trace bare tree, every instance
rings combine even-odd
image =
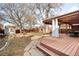
[[[2,9],[5,13],[6,18],[5,16],[5,18],[9,19],[8,22],[11,23],[15,24],[21,29],[25,28],[24,27],[24,25],[25,23],[29,25],[30,29],[31,28],[33,23],[33,25],[36,24],[36,19],[34,15],[35,15],[35,4],[29,4],[31,3],[27,4],[4,4],[2,5]]]
[[[4,10],[5,14],[5,15],[7,18],[8,20],[9,18],[9,22],[10,22],[17,25],[18,26],[20,26],[18,27],[22,29],[23,28],[23,24],[22,21],[24,20],[22,20],[24,16],[26,13],[26,8],[25,4],[3,4],[2,9]]]
[[[43,20],[45,18],[49,18],[49,12],[53,9],[52,13],[53,11],[53,16],[54,14],[58,9],[59,10],[60,10],[62,5],[61,3],[43,3],[39,4],[36,4],[36,6],[40,13],[40,15],[42,15]],[[43,17],[43,13],[45,16],[46,17]],[[56,10],[56,11],[55,11],[55,10]]]
[[[18,4],[14,3],[16,4],[10,3],[12,4],[8,3],[10,4],[0,4],[3,6],[0,6],[2,10],[3,10],[5,14],[4,14],[6,19],[8,19],[7,22],[12,23],[16,25],[21,29],[23,29],[26,23],[31,29],[33,25],[37,24],[37,21],[41,22],[41,20],[48,18],[51,10],[52,9],[57,10],[55,9],[61,8],[59,7],[63,4],[57,3],[51,3],[53,4],[49,3],[40,3],[34,4],[36,3],[21,4],[17,3]],[[39,14],[36,14],[36,11],[37,13],[39,11]],[[53,14],[54,16],[54,13]],[[4,18],[4,17],[3,16],[3,18]],[[41,23],[40,22],[40,24],[41,24]],[[38,11],[37,11],[37,10],[38,10]]]
[[[25,18],[28,25],[30,29],[36,24],[37,24],[37,20],[35,14],[36,10],[35,6],[36,8],[36,5],[32,3],[31,3],[27,4],[28,13],[27,11],[28,14],[25,15]]]

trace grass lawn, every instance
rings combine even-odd
[[[44,34],[40,32],[39,32],[32,32],[30,33],[34,36],[40,36]]]
[[[0,48],[2,48],[5,44],[6,40],[5,39],[7,38],[1,38],[0,36]]]
[[[31,42],[31,37],[17,37],[19,38],[16,37],[12,39],[10,39],[10,43],[7,48],[2,51],[0,51],[0,56],[22,56],[24,54],[24,50],[27,45]]]
[[[32,37],[24,37],[26,36],[20,37],[19,34],[17,38],[17,35],[15,38],[11,39],[10,40],[9,44],[4,50],[0,51],[0,56],[22,56],[24,54],[24,50],[27,45],[32,41],[31,38]],[[31,36],[39,36],[43,35],[43,33],[35,32],[31,32],[26,35],[31,34],[33,35]]]

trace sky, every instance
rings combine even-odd
[[[59,12],[60,15],[63,14],[75,11],[75,10],[79,10],[79,3],[64,3],[64,5],[62,5],[62,9],[60,13]]]

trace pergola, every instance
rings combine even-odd
[[[69,13],[59,16],[48,19],[44,20],[43,23],[52,25],[52,36],[57,37],[59,37],[59,26],[62,24],[68,24],[73,30],[77,30],[75,29],[79,30],[79,11],[78,10],[76,11]]]

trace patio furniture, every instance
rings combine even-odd
[[[69,35],[73,37],[79,37],[79,31],[71,31],[73,32],[69,32]]]

